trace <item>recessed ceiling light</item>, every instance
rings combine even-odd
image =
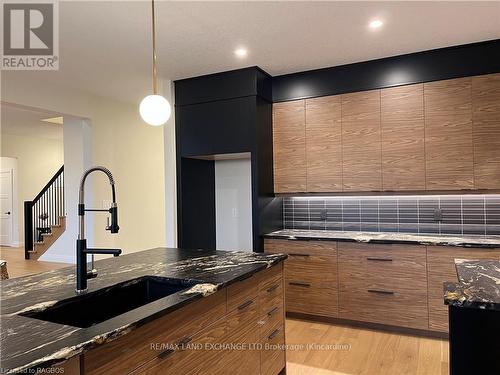
[[[246,57],[248,53],[248,51],[244,48],[237,48],[234,52],[237,57],[242,58]]]
[[[383,24],[383,21],[379,19],[375,19],[375,20],[370,21],[369,26],[372,29],[376,29],[380,28]]]
[[[55,117],[51,118],[41,119],[41,121],[50,123],[54,124],[63,125],[63,118],[62,116],[60,117]]]

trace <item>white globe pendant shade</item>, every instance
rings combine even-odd
[[[171,113],[171,107],[169,103],[163,96],[159,95],[148,95],[141,101],[139,109],[140,114],[143,120],[148,124],[154,126],[160,126],[166,123],[170,117]]]

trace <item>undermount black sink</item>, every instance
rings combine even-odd
[[[60,301],[54,305],[42,311],[25,312],[20,315],[51,322],[84,328],[97,324],[132,310],[191,287],[197,282],[151,276],[147,276],[131,280],[79,296]]]

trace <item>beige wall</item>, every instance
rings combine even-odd
[[[83,92],[59,88],[52,85],[39,84],[35,81],[22,79],[20,75],[2,76],[2,100],[8,103],[13,103],[81,117],[89,119],[90,129],[90,164],[100,164],[106,166],[113,172],[116,182],[119,215],[120,233],[115,236],[104,230],[105,216],[95,217],[91,223],[86,224],[94,227],[94,236],[88,238],[91,246],[119,246],[127,253],[165,245],[165,176],[163,127],[151,127],[143,123],[139,116],[137,103],[126,103],[107,98],[93,96]],[[109,186],[104,177],[95,175],[89,181],[95,205],[101,205],[103,199],[110,199]],[[68,243],[66,253],[51,257],[50,249],[42,260],[60,260],[74,256],[74,244]],[[77,204],[77,202],[67,202],[67,204]]]
[[[119,217],[120,232],[114,236],[104,230],[106,223],[105,215],[96,214],[94,230],[95,246],[110,245],[122,248],[123,252],[132,252],[165,245],[165,217],[164,210],[165,194],[163,156],[163,128],[156,128],[144,124],[140,118],[136,106],[124,103],[109,103],[96,108],[92,122],[92,159],[95,164],[107,166],[112,172],[115,180]],[[103,199],[110,200],[110,186],[104,176],[94,175],[93,179],[94,193],[94,204],[101,207]]]
[[[19,240],[24,243],[23,201],[27,200],[32,200],[45,185],[54,174],[63,164],[63,145],[61,140],[57,140],[16,135],[7,134],[1,133],[1,156],[17,158],[18,162],[17,170],[18,176],[18,202],[17,206],[19,235]]]

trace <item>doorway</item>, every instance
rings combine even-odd
[[[15,199],[14,194],[16,190],[15,184],[17,173],[17,159],[8,157],[1,157],[0,162],[0,246],[18,246],[17,234],[18,230],[15,224],[15,218],[17,213],[14,206]]]

